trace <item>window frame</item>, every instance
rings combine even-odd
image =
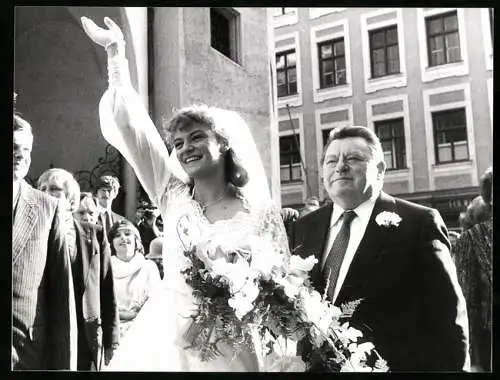
[[[460,35],[459,27],[458,14],[457,10],[453,10],[435,15],[425,17],[426,37],[427,44],[428,66],[432,68],[454,63],[462,62],[463,61],[462,57]],[[444,63],[438,64],[439,63],[432,64],[432,53],[430,45],[431,38],[440,37],[443,45],[444,57]],[[458,37],[459,60],[454,61],[450,61],[447,57],[448,47],[446,41],[446,37],[456,33]],[[445,24],[444,19],[450,16],[454,15],[456,19],[456,29],[445,31]],[[442,30],[441,32],[437,32],[433,34],[430,31],[430,23],[435,20],[440,20],[441,24]]]
[[[386,8],[368,12],[361,14],[361,34],[364,81],[364,89],[367,94],[386,89],[399,88],[407,86],[406,48],[402,8]],[[398,39],[398,47],[399,73],[392,74],[376,77],[372,77],[372,59],[370,45],[370,32],[376,30],[391,27],[396,26]],[[387,16],[394,13],[393,17],[387,17]]]
[[[278,56],[284,56],[285,64],[284,69],[279,69],[276,65],[276,78],[278,82],[278,73],[284,71],[285,75],[285,79],[287,90],[287,95],[279,95],[279,86],[277,81],[277,98],[283,98],[296,95],[298,94],[298,89],[297,66],[297,53],[295,49],[290,49],[280,52],[275,53],[276,61],[277,66]],[[295,83],[296,87],[296,93],[289,93],[290,87],[290,83],[288,79],[288,72],[293,69],[295,70],[295,75],[296,79]],[[287,56],[292,53],[295,54],[295,64],[292,66],[288,66],[288,60]]]
[[[388,76],[399,74],[401,73],[401,62],[399,52],[399,39],[397,23],[392,25],[388,26],[369,30],[369,45],[370,55],[371,79],[375,79],[382,78]],[[381,75],[374,75],[374,65],[373,54],[374,50],[373,45],[373,35],[380,32],[384,32],[384,46],[383,46],[385,58],[384,61],[385,74]],[[398,57],[398,71],[389,73],[389,65],[388,52],[389,48],[397,45]],[[395,30],[397,38],[397,42],[392,44],[388,44],[387,39],[387,33],[391,30]]]
[[[283,184],[300,183],[304,182],[302,166],[301,154],[300,137],[300,131],[295,133],[292,131],[291,133],[279,136],[279,142],[280,164],[280,183]],[[282,152],[281,147],[281,141],[286,138],[291,138],[295,150],[286,151],[285,153]],[[290,160],[285,164],[282,163],[281,157],[284,153],[289,157],[294,155],[298,155],[299,161],[297,162],[293,162]],[[288,168],[289,178],[288,180],[283,180],[281,174],[283,168]],[[298,167],[299,168],[300,178],[293,178],[294,169]]]
[[[233,8],[212,8],[211,6],[209,15],[210,21],[210,44],[211,48],[229,59],[238,65],[242,65],[241,56],[241,14]],[[212,12],[225,19],[228,23],[228,43],[229,55],[215,46],[214,37],[214,28]]]
[[[334,39],[317,42],[318,60],[318,65],[320,85],[320,89],[328,89],[333,88],[347,84],[347,69],[346,60],[345,45],[345,41],[344,37],[339,37]],[[333,75],[334,77],[332,86],[326,86],[324,78],[325,74],[323,71],[323,61],[332,61],[333,65]],[[344,63],[344,83],[336,83],[336,77],[337,71],[335,68],[335,62],[342,59]],[[332,58],[321,58],[321,48],[328,45],[331,46],[332,52]],[[336,56],[335,53],[334,45],[342,41],[344,53]]]
[[[435,165],[443,165],[469,161],[471,155],[469,149],[469,143],[467,133],[467,122],[466,107],[464,106],[459,108],[451,108],[449,109],[431,112],[431,116],[433,132],[434,146],[435,161]],[[441,161],[439,158],[439,152],[438,133],[443,132],[454,132],[457,130],[462,130],[463,129],[466,137],[465,144],[467,151],[467,157],[463,159],[455,159],[455,142],[453,139],[450,143],[451,153],[451,160],[445,161]],[[438,131],[435,118],[440,117],[445,118],[447,115],[455,113],[456,114],[460,112],[463,116],[463,126],[454,126],[445,131]],[[446,128],[447,126],[443,126]]]
[[[457,77],[464,76],[469,74],[469,64],[467,40],[467,30],[465,20],[465,12],[464,8],[417,8],[417,31],[419,50],[421,76],[421,80],[425,83],[451,77]],[[457,12],[461,61],[437,66],[429,66],[428,45],[426,30],[426,24],[425,20],[427,17],[451,12],[452,10]]]
[[[472,111],[471,90],[471,86],[469,82],[460,84],[441,86],[441,87],[425,89],[422,92],[424,111],[425,137],[428,173],[429,173],[429,190],[444,189],[443,185],[438,186],[437,180],[447,177],[449,178],[461,175],[468,175],[471,179],[470,186],[478,186],[479,182],[477,167],[476,147],[475,128],[474,129],[475,122]],[[434,141],[434,134],[432,117],[432,113],[456,108],[465,108],[466,112],[466,119],[467,137],[469,160],[436,165]],[[431,97],[435,95],[444,94],[458,91],[463,91],[464,99],[450,102],[443,102],[431,104]]]
[[[310,54],[311,71],[313,86],[313,103],[319,103],[331,99],[351,97],[353,93],[351,71],[350,49],[349,26],[348,19],[343,19],[333,22],[323,23],[319,25],[311,27],[310,32]],[[320,63],[319,59],[320,53],[318,45],[323,42],[344,38],[344,50],[346,77],[346,84],[329,87],[321,88],[320,69]],[[330,32],[324,32],[330,29]]]
[[[277,70],[275,62],[274,62],[273,66],[275,70],[276,80],[276,96],[278,109],[284,108],[287,104],[291,107],[297,107],[302,105],[301,70],[301,58],[299,36],[299,32],[293,32],[291,33],[276,35],[274,41],[274,59],[276,59],[276,55],[285,51],[294,49],[296,53],[296,65],[297,87],[297,94],[279,97],[277,95]],[[294,40],[281,46],[278,45],[283,41],[288,41]]]
[[[379,138],[382,145],[384,141],[391,141],[392,152],[393,152],[392,158],[392,162],[393,166],[389,167],[386,161],[386,171],[390,171],[403,170],[408,169],[407,164],[406,141],[404,120],[404,116],[399,116],[401,117],[382,119],[374,121],[374,129],[375,133]],[[391,136],[387,138],[381,138],[378,132],[378,128],[384,126],[390,126],[391,130]],[[398,125],[400,132],[399,136],[394,135],[394,125]],[[397,151],[398,141],[400,146],[402,146],[402,155],[400,156]],[[398,160],[401,165],[400,167],[398,164]]]

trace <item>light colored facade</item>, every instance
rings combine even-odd
[[[138,182],[132,170],[117,153],[109,149],[99,130],[98,101],[107,87],[106,53],[85,35],[80,23],[80,16],[90,17],[103,27],[103,17],[109,16],[123,29],[127,45],[127,52],[133,85],[140,94],[156,125],[160,130],[164,120],[169,118],[175,109],[195,103],[203,103],[235,110],[248,122],[261,154],[274,196],[279,199],[279,177],[276,164],[279,150],[272,140],[278,141],[273,99],[272,68],[273,62],[271,16],[266,8],[219,8],[215,10],[210,8],[82,7],[15,7],[15,77],[14,90],[19,93],[17,108],[32,123],[35,137],[30,174],[32,181],[51,166],[64,168],[76,174],[83,190],[90,190],[97,176],[108,171],[120,176],[121,187],[118,210],[130,217],[134,216],[137,199]],[[223,34],[224,43],[213,37],[214,29]]]
[[[493,153],[492,135],[493,131],[493,73],[492,12],[485,8],[274,8],[275,52],[277,58],[278,112],[281,153],[281,182],[282,202],[284,206],[300,207],[306,198],[314,195],[324,199],[320,161],[324,141],[330,129],[343,124],[364,125],[373,129],[382,139],[388,167],[384,188],[388,193],[438,208],[449,226],[456,227],[459,212],[478,192],[478,179],[487,167],[492,165]]]

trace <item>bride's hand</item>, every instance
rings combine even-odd
[[[90,19],[86,17],[81,17],[82,26],[86,34],[96,43],[102,46],[107,49],[108,46],[114,43],[124,42],[124,38],[123,34],[121,30],[116,23],[112,21],[109,17],[104,17],[104,22],[109,29],[102,28],[95,24],[95,22]]]

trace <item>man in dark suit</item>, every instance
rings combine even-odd
[[[325,187],[333,202],[297,220],[292,231],[292,246],[300,256],[316,255],[318,261],[311,273],[311,280],[317,290],[338,306],[350,301],[362,300],[352,316],[351,324],[363,331],[365,339],[374,342],[377,352],[387,361],[391,371],[462,371],[468,369],[468,332],[465,302],[451,258],[446,226],[437,210],[425,207],[390,196],[381,191],[386,167],[380,141],[369,128],[352,126],[333,130],[326,145],[322,161]],[[303,344],[303,355],[309,355],[310,349]],[[311,370],[321,371],[320,366]]]
[[[54,197],[62,199],[68,207],[68,213],[73,213],[74,219],[69,220],[68,240],[74,284],[78,329],[78,360],[77,369],[98,371],[102,369],[103,364],[108,364],[119,341],[119,319],[111,263],[111,253],[109,244],[102,227],[79,219],[83,213],[79,212],[80,196],[80,189],[78,184],[71,173],[63,169],[53,168],[46,171],[38,178],[38,189],[46,192]]]
[[[104,227],[107,235],[114,223],[125,218],[122,216],[112,211],[111,207],[114,200],[118,194],[120,184],[117,178],[111,175],[104,175],[99,178],[96,185],[96,197],[101,208],[98,220],[98,224]]]
[[[11,364],[13,370],[76,370],[77,330],[72,277],[64,225],[65,216],[61,202],[33,188],[24,181],[30,165],[33,137],[30,124],[15,113],[13,124],[13,214],[12,237],[12,353]]]

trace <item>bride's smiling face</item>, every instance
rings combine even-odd
[[[182,167],[188,176],[192,178],[197,178],[204,177],[211,174],[224,163],[224,156],[222,153],[223,147],[215,132],[205,125],[200,123],[193,123],[188,125],[177,128],[173,133],[173,141],[177,154],[178,159]]]

